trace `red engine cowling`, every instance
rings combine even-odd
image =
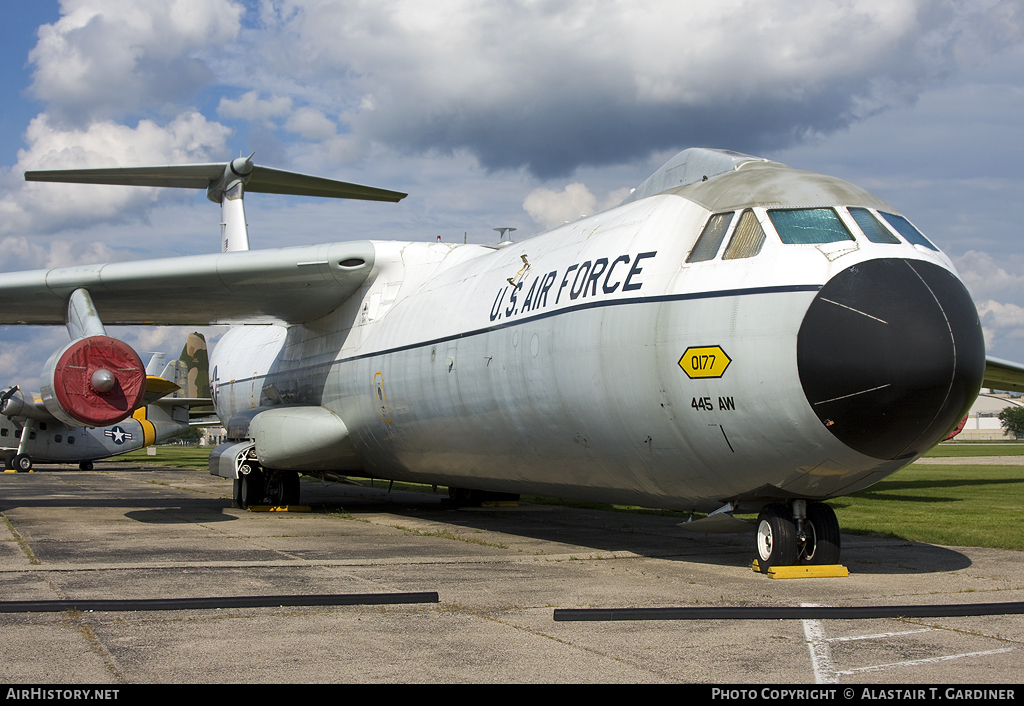
[[[72,426],[106,426],[127,418],[142,402],[146,379],[145,367],[138,355],[129,345],[108,336],[90,336],[75,340],[51,356],[43,372],[41,389],[43,401],[48,411],[63,422]]]

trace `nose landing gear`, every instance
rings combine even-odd
[[[772,567],[797,565],[830,565],[838,563],[840,552],[840,537],[838,521],[832,508],[822,503],[797,499],[788,504],[774,503],[764,506],[758,518],[756,540],[759,570],[766,574]]]

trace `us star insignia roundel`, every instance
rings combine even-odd
[[[133,435],[122,428],[118,426],[115,426],[110,429],[105,431],[104,435],[111,438],[115,444],[121,445],[127,440],[133,440]]]

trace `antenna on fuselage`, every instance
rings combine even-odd
[[[511,232],[518,230],[514,227],[497,227],[492,230],[499,232],[500,236],[499,238],[499,242],[512,242]]]

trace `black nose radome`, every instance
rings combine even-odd
[[[814,298],[801,325],[797,345],[798,370],[805,395],[821,422],[840,440],[857,451],[878,459],[904,458],[922,453],[943,438],[965,415],[980,389],[985,367],[984,339],[977,311],[965,287],[954,274],[939,266],[918,260],[882,259],[859,263],[834,276]]]

